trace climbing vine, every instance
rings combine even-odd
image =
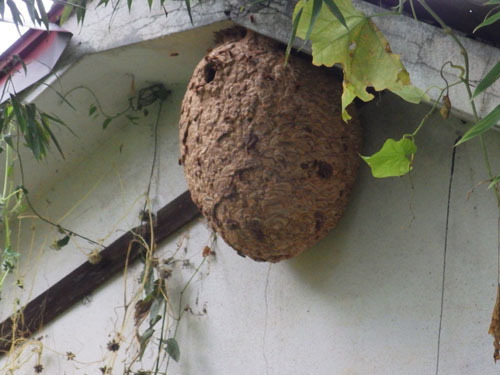
[[[483,137],[489,131],[500,121],[500,104],[481,119],[474,103],[477,97],[500,78],[500,61],[484,76],[474,89],[470,79],[470,65],[468,52],[456,34],[424,0],[400,0],[398,5],[389,12],[368,16],[355,9],[351,0],[300,0],[295,7],[292,35],[287,51],[288,55],[296,35],[306,41],[311,40],[313,64],[331,66],[338,63],[342,68],[344,74],[342,102],[343,117],[347,122],[350,118],[346,107],[356,98],[365,101],[373,100],[374,95],[367,91],[368,88],[378,91],[388,89],[408,102],[417,103],[423,100],[431,100],[422,92],[411,84],[409,75],[402,64],[398,56],[393,54],[387,41],[372,21],[374,17],[401,15],[405,4],[409,3],[415,18],[414,3],[420,4],[454,42],[463,60],[458,62],[447,61],[443,63],[442,71],[447,65],[460,72],[457,82],[448,83],[443,77],[444,83],[426,116],[417,124],[413,133],[403,134],[400,140],[387,139],[380,150],[371,156],[362,156],[363,160],[370,166],[373,176],[378,178],[395,177],[407,174],[412,170],[417,151],[416,137],[428,118],[439,108],[442,117],[447,118],[451,108],[451,100],[448,94],[450,86],[462,85],[468,96],[475,122],[456,143],[455,148],[475,138],[479,138],[489,179],[489,188],[492,188],[500,208],[499,176],[494,175],[489,156]],[[500,360],[500,284],[498,284],[497,298],[489,332],[494,338],[494,361]],[[500,20],[500,0],[490,0],[484,5],[494,5],[481,24],[476,27],[474,32]]]

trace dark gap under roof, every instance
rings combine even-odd
[[[480,24],[488,13],[495,6],[489,5],[483,5],[488,0],[427,0],[428,5],[439,15],[448,26],[457,31],[470,38],[493,45],[500,48],[500,21],[489,26],[485,27],[473,34],[474,28]],[[415,8],[418,20],[437,26],[439,26],[435,20],[427,13],[417,1],[414,1]],[[363,1],[389,9],[399,4],[399,0],[363,0]],[[404,7],[404,13],[412,17],[410,5],[407,1]]]

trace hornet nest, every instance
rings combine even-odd
[[[180,144],[181,158],[192,199],[213,228],[241,255],[246,255],[257,261],[277,262],[297,255],[313,245],[335,227],[346,207],[357,173],[361,143],[361,131],[354,107],[349,109],[354,118],[347,124],[341,120],[341,84],[330,69],[314,67],[308,58],[294,55],[288,64],[284,66],[284,49],[279,43],[258,34],[241,29],[231,29],[219,34],[219,45],[209,52],[196,67],[183,101],[180,122]]]

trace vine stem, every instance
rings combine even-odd
[[[53,222],[40,214],[34,207],[30,199],[26,193],[24,196],[29,207],[38,218],[43,221],[52,226],[61,230],[67,234],[80,238],[88,242],[101,248],[104,248],[104,245],[91,239],[88,237],[77,233],[60,225]],[[23,164],[22,159],[20,153],[18,149],[19,147],[19,143],[17,149],[13,149],[17,154],[22,185],[25,186],[25,180]],[[18,144],[19,142],[19,136],[18,138]]]
[[[204,257],[187,282],[184,286],[180,293],[179,298],[179,303],[177,321],[174,331],[173,337],[174,339],[176,338],[180,322],[186,310],[185,309],[183,310],[182,304],[183,296],[185,292],[191,283],[194,278],[198,273],[205,262],[207,258],[208,257]],[[165,371],[167,371],[169,366],[171,356],[168,356]]]
[[[7,193],[8,178],[9,162],[9,147],[6,147],[5,162],[4,181],[3,191],[2,195],[2,199],[4,199]]]
[[[475,120],[476,122],[480,119],[477,110],[474,100],[472,98],[472,92],[469,79],[470,67],[469,57],[466,49],[458,37],[453,31],[426,2],[426,0],[418,0],[422,7],[435,19],[445,32],[448,35],[453,39],[458,46],[461,54],[464,60],[465,74],[461,79],[465,86]],[[484,159],[487,171],[490,179],[494,178],[493,174],[487,148],[482,135],[479,136]],[[493,189],[497,202],[497,206],[500,207],[500,194],[497,189]]]

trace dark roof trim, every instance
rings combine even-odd
[[[500,47],[500,22],[495,23],[487,27],[482,28],[478,32],[473,33],[474,28],[480,24],[488,13],[495,6],[491,5],[482,5],[487,0],[427,0],[428,5],[439,15],[448,26],[466,36],[473,39],[498,47]],[[414,1],[415,10],[418,20],[440,27],[437,23],[417,1]],[[398,5],[400,0],[362,0],[384,8],[389,9]],[[408,1],[404,7],[404,14],[411,16],[413,15]]]

